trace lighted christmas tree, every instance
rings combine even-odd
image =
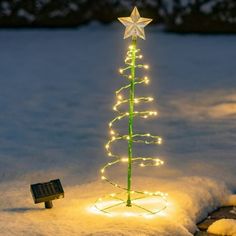
[[[113,200],[105,202],[103,198],[98,199],[95,205],[97,209],[105,213],[111,213],[115,208],[123,206],[136,208],[145,212],[145,214],[155,214],[166,208],[166,194],[159,191],[153,192],[138,190],[132,188],[132,172],[133,164],[137,164],[141,167],[150,166],[158,166],[163,164],[163,161],[158,158],[147,156],[134,156],[133,147],[133,143],[154,144],[160,145],[162,141],[161,137],[147,133],[135,133],[133,127],[135,118],[138,117],[145,119],[157,115],[157,111],[148,110],[142,111],[136,110],[136,104],[144,102],[149,102],[153,101],[153,97],[140,97],[136,96],[135,91],[136,85],[148,84],[149,80],[147,76],[139,77],[137,73],[139,69],[149,69],[148,65],[140,63],[142,56],[140,53],[140,49],[137,48],[137,38],[145,39],[144,27],[152,21],[151,19],[140,17],[138,10],[135,6],[130,17],[117,18],[126,28],[125,30],[124,39],[131,37],[132,38],[132,42],[128,49],[126,58],[125,59],[125,67],[120,69],[120,73],[128,80],[128,83],[116,91],[117,102],[112,109],[119,114],[109,123],[110,139],[105,146],[107,152],[112,161],[106,164],[101,170],[102,176],[101,178],[117,188],[122,190],[123,194],[112,193],[105,197],[106,198],[110,198]],[[127,164],[127,186],[123,186],[112,181],[107,177],[106,172],[107,168],[122,162]],[[114,142],[126,140],[128,152],[126,157],[116,154],[112,151],[111,147]],[[118,129],[114,127],[119,120],[124,119],[128,120],[128,134],[119,134]],[[143,200],[148,198],[158,198],[161,203],[158,207],[150,208],[143,205],[140,200]],[[125,104],[128,105],[128,111],[122,111],[120,107]],[[124,94],[128,91],[129,97],[125,98]]]

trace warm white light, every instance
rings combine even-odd
[[[152,101],[154,100],[152,97],[146,96],[137,97],[133,95],[136,84],[140,84],[144,85],[149,83],[149,79],[147,76],[141,77],[136,77],[135,68],[141,68],[148,69],[150,65],[139,63],[141,64],[136,64],[136,60],[140,59],[144,56],[140,55],[139,49],[136,49],[136,45],[130,45],[125,60],[126,65],[118,70],[128,80],[129,84],[127,84],[116,91],[116,102],[113,106],[113,110],[118,114],[110,121],[109,125],[110,129],[109,133],[110,139],[105,145],[105,147],[107,154],[110,158],[110,162],[106,163],[100,170],[101,174],[101,179],[116,187],[124,190],[127,192],[134,194],[133,199],[133,205],[140,206],[140,208],[136,207],[132,207],[132,210],[126,207],[126,200],[123,201],[123,196],[115,197],[116,193],[111,193],[95,202],[95,211],[110,217],[120,215],[128,217],[133,216],[143,216],[147,218],[152,217],[157,213],[164,210],[167,204],[166,195],[160,192],[157,193],[153,192],[138,190],[124,187],[113,182],[105,173],[109,167],[119,163],[126,162],[124,165],[126,166],[128,162],[141,161],[137,164],[141,167],[158,166],[164,163],[162,160],[148,156],[143,158],[139,156],[134,158],[124,155],[124,157],[114,154],[111,147],[115,140],[129,140],[125,142],[131,145],[134,137],[134,142],[139,142],[145,144],[162,144],[162,139],[149,133],[132,133],[132,128],[130,127],[129,132],[121,135],[115,126],[114,131],[112,126],[119,122],[119,120],[130,117],[130,118],[138,116],[145,119],[157,114],[157,112],[149,110],[141,111],[136,111],[134,110],[137,106],[133,104]],[[129,99],[125,91],[127,89],[133,92]],[[119,108],[126,104],[130,108],[125,111]],[[109,199],[113,201],[103,201]],[[130,147],[132,152],[132,146]],[[128,125],[132,125],[132,123]]]
[[[161,197],[157,198],[157,196],[153,197],[154,193],[153,193],[146,191],[146,194],[150,196],[149,197],[142,199],[137,200],[135,204],[139,204],[143,205],[152,211],[157,213],[150,214],[138,208],[127,208],[125,203],[118,206],[114,208],[109,209],[108,212],[104,212],[99,210],[100,209],[104,209],[110,206],[120,203],[120,200],[113,200],[115,199],[105,201],[101,199],[100,198],[96,205],[98,208],[92,206],[88,208],[88,211],[94,214],[105,215],[103,216],[112,217],[144,217],[147,219],[149,219],[157,217],[164,217],[168,216],[168,212],[164,209],[168,204],[168,202],[164,199],[158,191],[156,195]],[[110,197],[114,197],[118,194],[114,193],[110,193]],[[130,193],[135,193],[135,190]],[[158,208],[160,208],[160,211],[158,211]]]
[[[111,135],[114,135],[115,133],[112,129],[110,132]]]

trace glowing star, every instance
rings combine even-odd
[[[125,39],[132,36],[132,38],[136,38],[139,37],[145,40],[145,36],[144,27],[150,23],[153,20],[149,18],[142,18],[139,13],[137,7],[134,7],[130,17],[122,17],[117,19],[126,27],[124,35],[124,39]]]

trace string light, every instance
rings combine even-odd
[[[111,149],[111,144],[116,141],[121,140],[125,140],[129,142],[132,138],[132,142],[142,143],[147,144],[155,144],[160,145],[162,142],[162,138],[159,136],[151,135],[150,133],[126,135],[121,135],[116,131],[115,133],[112,128],[118,120],[126,118],[130,116],[130,112],[124,112],[118,108],[122,105],[129,104],[131,100],[129,98],[125,99],[121,93],[125,90],[129,90],[131,85],[129,84],[122,87],[116,91],[116,102],[113,107],[113,110],[117,112],[118,114],[109,124],[111,138],[110,139],[105,146],[108,156],[114,158],[114,162],[110,162],[105,165],[101,170],[102,175],[101,179],[106,181],[115,187],[127,191],[127,188],[111,181],[106,177],[105,173],[107,168],[120,162],[123,163],[129,163],[129,158],[125,157],[121,157],[117,154],[113,153]],[[138,165],[143,168],[143,167],[154,166],[159,166],[164,164],[164,162],[158,158],[148,157],[132,157],[132,162],[140,162]],[[141,191],[137,191],[131,189],[129,194],[142,194],[145,196],[154,196],[161,197],[165,202],[166,194],[159,192]],[[146,111],[140,111],[136,110],[132,112],[134,117],[138,116],[142,117],[146,119],[152,116],[156,116],[158,114],[157,111],[148,110]],[[137,50],[131,45],[127,54],[125,61],[125,63],[129,66],[133,56]],[[138,104],[141,102],[151,102],[155,99],[149,96],[147,97],[134,97],[133,100],[134,104]],[[136,78],[134,80],[134,85],[143,84],[148,84],[149,80],[147,76],[140,79]],[[129,81],[133,76],[124,74],[128,67],[122,68],[118,71],[123,74]],[[140,63],[139,67],[141,68],[148,69],[148,65],[141,65]],[[97,205],[97,208],[106,213],[108,213],[105,209],[100,209]],[[115,193],[108,195],[111,197],[116,197]],[[136,59],[141,59],[140,55],[136,55]],[[153,213],[154,214],[156,212],[149,212],[150,214]],[[145,137],[149,139],[150,140],[145,140]],[[166,206],[164,204],[163,210]],[[129,67],[130,71],[132,69]]]
[[[122,190],[126,194],[126,199],[121,198],[115,192],[108,195],[111,198],[119,202],[118,203],[114,203],[109,206],[100,206],[98,203],[104,198],[100,198],[95,202],[95,207],[103,213],[108,214],[109,210],[120,205],[132,206],[132,201],[136,199],[141,199],[149,197],[160,197],[164,204],[157,210],[148,209],[142,206],[138,206],[136,203],[134,204],[148,214],[155,214],[166,208],[167,204],[166,198],[168,194],[157,191],[154,192],[146,191],[132,189],[131,184],[131,167],[136,164],[141,167],[159,166],[165,164],[160,158],[145,156],[147,157],[135,156],[133,154],[133,143],[153,144],[160,145],[163,139],[159,136],[153,135],[149,133],[133,133],[133,118],[140,117],[146,119],[155,116],[159,113],[154,110],[149,110],[141,111],[137,109],[140,103],[154,101],[153,97],[138,97],[135,93],[135,89],[137,85],[145,84],[149,84],[149,78],[146,76],[140,78],[136,76],[136,70],[141,69],[149,69],[149,65],[136,63],[144,57],[140,53],[140,49],[138,49],[136,45],[137,37],[132,37],[132,43],[129,47],[124,61],[126,66],[126,67],[119,69],[119,73],[128,80],[127,84],[116,91],[116,101],[113,107],[113,111],[117,112],[117,116],[112,119],[109,124],[109,128],[110,138],[106,144],[105,147],[107,154],[113,161],[108,162],[105,166],[102,167],[100,172],[102,173],[101,179],[104,180],[115,187]],[[128,178],[127,187],[114,182],[107,177],[106,172],[107,168],[120,163],[126,163],[128,166]],[[128,143],[128,157],[121,156],[112,150],[112,144],[118,141],[124,141]],[[116,133],[113,127],[118,121],[129,118],[129,134],[120,134],[115,127]],[[128,105],[129,109],[129,112],[121,110],[124,105]],[[129,91],[129,96],[128,98],[124,95],[127,90]],[[133,214],[127,213],[129,217]]]

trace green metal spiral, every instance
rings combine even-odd
[[[147,214],[155,214],[165,209],[167,204],[166,198],[167,194],[159,191],[155,192],[151,192],[136,190],[132,189],[132,168],[135,163],[142,167],[149,166],[158,166],[163,164],[163,161],[158,158],[150,157],[135,157],[133,154],[133,143],[156,144],[161,144],[162,140],[160,136],[153,135],[149,133],[142,133],[136,134],[133,129],[134,119],[136,117],[146,118],[157,115],[157,111],[135,111],[135,104],[141,102],[150,102],[154,99],[150,97],[135,97],[135,86],[141,84],[147,84],[149,81],[147,77],[139,78],[136,75],[136,69],[141,68],[148,69],[148,66],[143,64],[138,64],[137,61],[143,57],[139,54],[141,49],[137,49],[137,41],[135,37],[133,37],[132,42],[128,50],[126,59],[125,60],[126,67],[121,69],[120,68],[120,73],[130,82],[116,91],[117,102],[112,109],[118,113],[118,114],[109,124],[110,133],[111,137],[105,146],[108,155],[112,160],[102,167],[101,172],[103,180],[126,193],[125,198],[119,196],[120,194],[113,193],[98,199],[95,204],[95,207],[100,211],[109,214],[113,208],[123,205],[127,207],[136,207],[142,210]],[[107,168],[120,163],[127,163],[127,186],[123,186],[109,179],[106,175]],[[163,203],[161,207],[155,210],[146,208],[138,204],[137,205],[137,200],[143,199],[149,197],[157,197],[161,199]],[[117,141],[121,141],[123,140],[127,141],[128,145],[128,157],[126,158],[114,153],[111,149],[112,144]],[[119,120],[128,118],[128,134],[123,135],[119,134],[117,130],[112,129]],[[124,112],[119,109],[120,105],[128,104],[129,108],[129,112]],[[115,200],[115,204],[112,200],[110,204],[105,206],[101,204],[107,198]],[[129,98],[123,100],[122,92],[129,90]]]

